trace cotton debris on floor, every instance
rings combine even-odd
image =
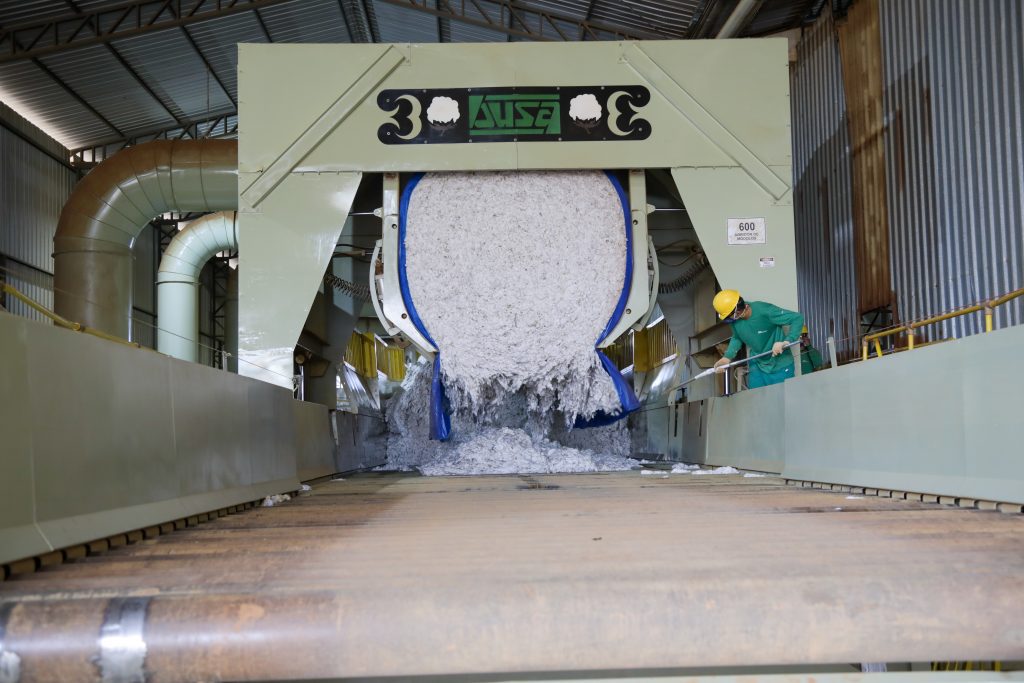
[[[691,473],[694,475],[712,475],[735,474],[740,474],[739,470],[729,465],[706,470],[696,470]]]
[[[448,442],[430,441],[428,410],[431,373],[429,365],[421,364],[411,368],[402,390],[387,405],[388,436],[386,469],[407,471],[415,469],[426,475],[447,475],[582,472],[627,470],[635,466],[635,461],[628,457],[630,446],[629,435],[624,420],[609,426],[583,430],[568,430],[560,420],[545,420],[528,412],[521,397],[510,396],[486,418],[456,415],[454,434]]]
[[[265,497],[261,506],[264,507],[272,507],[291,500],[291,496],[288,494],[276,494]]]

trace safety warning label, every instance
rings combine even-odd
[[[761,217],[759,218],[732,218],[728,219],[728,245],[766,244],[766,236],[765,219]]]

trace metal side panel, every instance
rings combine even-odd
[[[265,391],[266,387],[251,382],[247,389],[247,400],[242,409],[248,412],[248,434],[251,451],[249,462],[253,481],[276,480],[297,475],[296,454],[297,432],[292,405],[295,401],[288,392],[276,390],[271,392]]]
[[[259,381],[0,313],[0,427],[3,441],[0,462],[0,563],[248,501],[297,488],[297,457],[331,464],[335,450],[322,406],[297,406],[288,391]]]
[[[784,385],[773,385],[739,393],[728,397],[714,397],[706,400],[708,414],[707,425],[707,449],[706,464],[720,466],[732,465],[740,468],[777,473],[782,471],[785,457],[784,431],[786,414],[784,395]]]
[[[792,478],[979,499],[1024,503],[1024,460],[1020,456],[1024,435],[1024,423],[1019,416],[1024,370],[1014,359],[1024,344],[1024,327],[1014,327],[825,371],[786,382],[786,476]]]
[[[37,518],[56,547],[65,544],[63,539],[85,536],[86,540],[102,535],[102,531],[74,518],[96,511],[130,507],[179,496],[168,357],[148,350],[138,349],[78,333],[41,325],[27,327],[27,363],[30,375],[30,401]],[[144,517],[140,522],[153,523]]]
[[[364,414],[354,414],[340,411],[336,413],[338,440],[335,462],[337,471],[343,472],[379,466],[386,462],[387,432],[385,420],[382,415]]]
[[[793,212],[789,194],[778,202],[763,189],[744,170],[735,168],[672,168],[672,175],[715,274],[722,287],[739,290],[747,300],[767,301],[788,309],[797,309],[796,265]],[[766,243],[735,245],[728,244],[728,220],[763,217],[765,224]],[[788,177],[789,170],[778,169]]]
[[[24,361],[27,351],[27,326],[24,320],[0,311],[0,550],[0,561],[7,555],[9,559],[34,553],[38,547],[47,548],[46,543],[34,522],[34,496],[32,470],[32,432],[23,427],[31,423],[31,407],[29,403],[29,385],[27,367]]]
[[[173,403],[173,421],[178,480],[177,496],[189,496],[214,488],[225,488],[251,484],[253,480],[251,468],[253,449],[267,448],[262,434],[251,433],[247,410],[224,410],[223,406],[245,406],[249,387],[253,382],[238,381],[238,377],[224,372],[211,372],[209,368],[194,363],[168,358],[167,362]]]
[[[288,388],[292,385],[293,351],[344,224],[361,179],[361,173],[325,173],[321,174],[289,174],[260,205],[259,210],[243,208],[239,215],[239,374]]]
[[[307,480],[332,474],[338,471],[335,467],[334,458],[335,445],[331,433],[329,422],[330,416],[325,405],[300,401],[292,401],[292,408],[296,425],[297,446],[296,463],[299,480]]]
[[[743,166],[776,196],[782,196],[788,184],[790,151],[787,42],[781,39],[750,39],[739,41],[572,42],[435,45],[243,45],[239,52],[240,111],[245,124],[240,137],[240,172],[264,175],[244,178],[245,198],[254,203],[277,182],[285,169],[304,171],[374,171],[608,168],[666,168],[676,166]],[[377,131],[390,121],[402,126],[403,141],[434,127],[429,117],[429,96],[423,89],[467,90],[516,87],[528,95],[533,88],[591,88],[604,99],[626,87],[644,88],[650,96],[631,118],[617,97],[604,105],[610,139],[573,139],[525,142],[512,127],[508,141],[465,144],[383,144]],[[640,139],[624,139],[619,119],[648,121],[651,135]],[[387,90],[404,100],[401,106],[378,103],[378,95]],[[473,114],[464,110],[460,119],[466,123]],[[408,93],[421,93],[423,102]]]

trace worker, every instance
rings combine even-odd
[[[735,358],[745,343],[749,357],[770,353],[749,362],[748,387],[752,389],[782,382],[795,375],[793,355],[786,351],[788,345],[798,341],[805,320],[800,313],[781,308],[769,303],[757,301],[745,302],[737,290],[722,290],[714,297],[713,305],[720,319],[730,324],[732,329],[732,337],[722,359],[715,363],[715,367],[720,373]],[[783,330],[784,325],[789,327],[788,333]]]
[[[800,339],[802,348],[801,353],[801,370],[802,374],[809,374],[822,367],[822,358],[820,352],[814,348],[809,337],[807,325],[803,326]]]

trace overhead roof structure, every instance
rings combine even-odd
[[[130,144],[156,139],[234,137],[238,126],[237,43],[440,42],[481,42],[535,40],[571,41],[641,39],[690,39],[715,37],[732,17],[730,36],[763,36],[799,26],[816,18],[827,0],[104,0],[0,0],[0,99],[72,150],[74,162],[89,165]],[[840,11],[850,0],[831,0]]]

